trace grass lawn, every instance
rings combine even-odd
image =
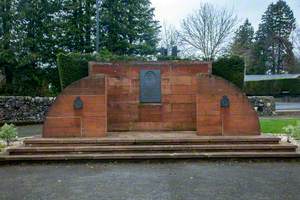
[[[261,129],[262,132],[264,133],[268,133],[279,134],[284,133],[283,128],[284,127],[290,125],[296,126],[298,122],[299,123],[300,123],[300,119],[260,119]],[[300,138],[300,133],[299,136],[295,136],[298,138]]]

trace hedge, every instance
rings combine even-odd
[[[61,91],[62,90],[67,86],[76,81],[88,75],[88,62],[93,61],[103,62],[118,61],[145,61],[149,58],[145,57],[135,56],[120,56],[111,54],[110,52],[106,50],[102,50],[99,54],[94,54],[86,53],[88,54],[76,53],[62,53],[58,54],[57,58],[57,62],[59,73],[61,87]]]
[[[266,96],[280,96],[282,95],[284,91],[288,91],[290,95],[294,96],[299,95],[300,95],[300,79],[284,79],[280,80],[272,80],[264,81],[248,82],[245,84],[244,91],[245,91],[247,95]]]
[[[222,57],[217,60],[218,61],[213,62],[213,66],[212,71],[213,74],[221,77],[231,82],[237,86],[242,89],[243,88],[244,80],[244,60],[241,58],[237,56],[233,56],[231,57]]]
[[[61,88],[62,89],[69,85],[73,82],[82,78],[88,75],[88,62],[91,61],[95,61],[97,57],[90,54],[70,53],[68,54],[59,54],[57,60],[58,67],[60,80]]]
[[[220,58],[213,63],[213,74],[220,76],[228,80],[236,85],[240,88],[243,88],[247,95],[268,96],[280,96],[283,91],[289,91],[290,95],[300,95],[300,79],[289,79],[269,81],[247,82],[244,86],[244,63],[242,58],[236,56],[231,57],[224,57]],[[136,60],[146,60],[146,58],[140,57],[115,56],[106,51],[102,51],[99,55],[88,54],[72,53],[58,55],[58,66],[61,86],[62,90],[64,88],[73,82],[82,78],[88,75],[88,61],[108,61],[121,60],[125,61]]]
[[[131,61],[133,60],[144,61],[148,59],[143,57],[139,57],[117,56],[113,55],[106,51],[102,51],[101,53],[96,55],[92,54],[69,53],[65,54],[58,54],[58,67],[61,86],[61,90],[73,82],[82,78],[88,75],[88,61],[114,61],[118,60],[125,61]],[[220,76],[228,80],[236,85],[241,88],[243,87],[244,64],[243,60],[239,57],[233,56],[235,57],[224,57],[219,59],[213,63],[213,74]]]

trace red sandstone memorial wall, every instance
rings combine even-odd
[[[238,88],[229,82],[217,76],[202,74],[197,75],[198,82],[197,99],[197,131],[199,135],[260,135],[260,129],[259,120],[256,111],[252,107],[248,100],[247,96],[241,92]],[[223,108],[220,106],[220,102],[224,95],[228,97],[230,104],[228,108]]]
[[[90,63],[89,75],[102,74],[106,74],[108,78],[107,91],[108,105],[108,131],[129,131],[174,130],[196,130],[196,101],[197,85],[196,74],[200,73],[209,74],[211,71],[211,64],[198,62],[190,63],[153,62],[141,64],[137,63],[126,64],[128,63],[104,64]],[[161,71],[161,104],[140,104],[140,84],[139,80],[140,70],[153,70],[157,69]]]
[[[56,99],[47,114],[43,129],[43,137],[98,137],[105,136],[107,129],[107,118],[106,79],[104,75],[96,75],[87,77],[75,82],[66,88]],[[74,108],[74,100],[79,96],[83,103],[83,108],[78,110]]]
[[[200,62],[145,62],[141,63],[137,62],[121,63],[97,63],[91,62],[89,65],[89,76],[72,84],[64,90],[53,105],[48,114],[44,126],[43,137],[98,137],[105,136],[107,131],[188,131],[197,130],[199,135],[256,135],[260,134],[258,118],[255,112],[249,103],[245,95],[234,86],[228,82],[220,78],[211,75],[211,64]],[[160,70],[161,77],[160,81],[161,85],[161,103],[140,103],[140,74],[141,70]],[[230,105],[228,108],[221,108],[220,103],[223,96],[229,97]],[[83,108],[79,110],[74,109],[74,102],[79,96],[82,100]]]

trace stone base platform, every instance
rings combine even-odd
[[[268,136],[197,136],[196,132],[190,131],[188,132],[118,132],[108,133],[108,137],[100,138],[69,138],[63,139],[59,138],[38,138],[26,139],[22,146],[7,149],[7,154],[0,156],[0,161],[31,161],[36,160],[40,161],[51,160],[108,160],[131,159],[154,159],[209,158],[300,158],[300,154],[297,150],[297,146],[287,143],[281,142],[280,138]]]

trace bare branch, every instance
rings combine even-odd
[[[171,25],[169,25],[165,23],[163,23],[162,29],[160,37],[160,46],[163,47],[167,49],[170,54],[171,51],[173,46],[180,46],[180,43],[179,34],[175,27]]]
[[[221,52],[222,48],[226,41],[233,31],[238,19],[236,15],[234,15],[232,11],[228,11],[227,9],[220,9],[216,8],[208,3],[206,3],[201,5],[199,9],[192,14],[185,18],[182,22],[181,26],[182,30],[180,33],[180,37],[184,44],[192,47],[202,55],[205,60],[213,60]]]
[[[291,37],[293,45],[295,49],[295,53],[298,58],[300,57],[300,28],[297,29],[293,32]]]

